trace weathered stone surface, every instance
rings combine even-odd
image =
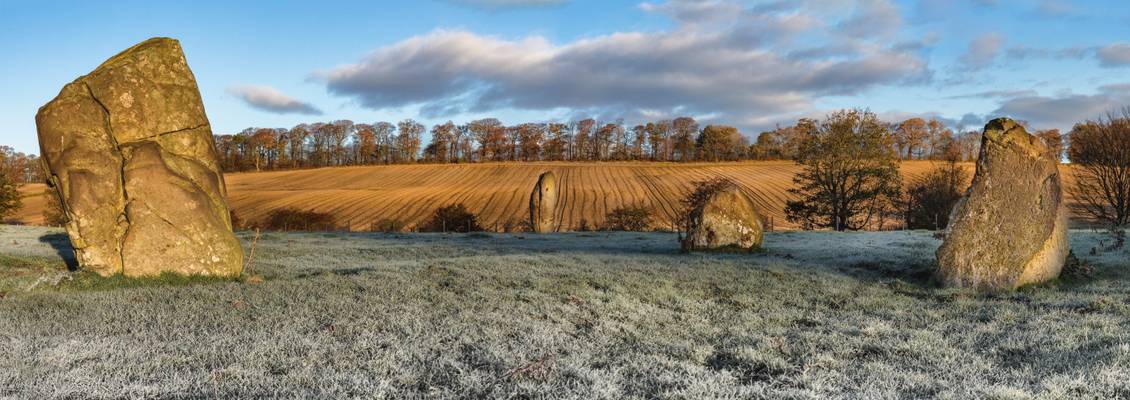
[[[985,128],[975,175],[971,186],[952,211],[944,243],[937,251],[940,277],[947,286],[986,290],[1013,289],[1023,285],[1058,277],[1069,249],[1066,236],[1067,214],[1063,199],[1058,163],[1039,139],[1027,133],[1023,127],[1011,120],[1003,118],[990,121]]]
[[[534,187],[531,193],[529,206],[530,212],[530,223],[534,232],[540,233],[553,232],[556,230],[556,206],[558,194],[558,187],[555,174],[551,171],[547,171],[539,176],[538,182]]]
[[[713,193],[704,203],[692,210],[687,233],[682,242],[683,250],[712,249],[735,249],[756,250],[761,248],[764,232],[762,218],[751,200],[735,185],[730,185]]]
[[[53,186],[59,192],[68,221],[66,226],[81,268],[103,275],[151,276],[166,272],[196,275],[237,276],[242,270],[242,249],[231,231],[224,184],[209,125],[194,77],[176,40],[158,37],[140,43],[106,61],[94,71],[66,85],[57,97],[40,109],[36,117],[41,150]]]

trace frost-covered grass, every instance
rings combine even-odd
[[[1057,282],[1010,293],[984,295],[936,288],[929,280],[937,241],[927,232],[839,233],[770,233],[762,254],[678,254],[674,235],[654,233],[577,233],[548,235],[338,234],[264,234],[256,251],[256,271],[267,279],[260,284],[169,279],[91,284],[91,277],[67,275],[52,245],[60,230],[0,226],[0,340],[0,398],[320,397],[324,398],[503,397],[602,398],[1130,398],[1130,254],[1125,250],[1088,255],[1102,235],[1073,230],[1075,252],[1097,267],[1093,278]]]

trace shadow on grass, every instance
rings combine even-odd
[[[51,276],[50,271],[54,268],[49,268],[37,262],[0,256],[0,264],[10,266],[12,271],[25,270],[24,275],[30,274],[41,275],[43,281],[33,285],[38,289],[64,291],[93,291],[162,286],[184,286],[228,282],[242,282],[245,277],[229,278],[224,277],[190,276],[171,273],[166,273],[152,277],[126,277],[121,275],[103,277],[91,272],[79,270],[76,257],[68,235],[64,233],[52,233],[39,236],[39,241],[50,246],[65,265],[67,270],[56,270],[56,276]]]
[[[60,258],[64,261],[69,271],[76,271],[78,267],[77,259],[75,257],[74,250],[67,234],[63,233],[52,233],[40,236],[39,241],[52,247]]]
[[[353,276],[380,271],[376,268],[368,267],[359,267],[355,268],[331,269],[325,270],[321,270],[313,272],[301,273],[294,276],[294,279],[304,279],[319,276],[333,275],[340,276]]]

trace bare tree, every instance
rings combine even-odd
[[[663,124],[660,122],[649,122],[644,127],[647,137],[647,141],[650,152],[650,160],[657,161],[665,160],[665,150],[668,132],[668,124]]]
[[[412,119],[406,119],[398,123],[398,134],[396,139],[400,160],[410,163],[414,163],[419,155],[423,131],[426,129],[424,125]]]
[[[1041,130],[1036,132],[1035,135],[1040,138],[1052,153],[1053,157],[1059,162],[1063,159],[1066,150],[1063,136],[1058,129],[1050,129],[1046,130]]]
[[[435,162],[444,163],[448,162],[453,144],[456,140],[457,133],[457,129],[453,122],[449,121],[443,124],[438,124],[433,127],[431,131],[431,142],[425,151],[425,158],[430,161]]]
[[[573,160],[593,160],[592,153],[593,155],[591,139],[595,134],[595,127],[597,122],[590,118],[577,121],[571,124],[574,132]]]
[[[521,161],[536,161],[540,160],[542,148],[542,143],[545,137],[546,125],[539,123],[527,123],[517,126],[520,157]]]
[[[395,147],[395,139],[394,134],[397,128],[391,123],[382,121],[374,124],[373,126],[377,150],[377,161],[383,163],[388,164],[394,162],[396,152]]]
[[[921,150],[929,134],[927,122],[921,118],[911,118],[898,124],[895,133],[895,141],[899,148],[903,151],[905,155],[904,159],[912,159],[916,156],[921,157]]]
[[[331,150],[333,155],[335,165],[344,165],[346,162],[347,149],[346,142],[350,137],[354,128],[354,121],[346,120],[337,120],[332,123],[332,128],[329,132],[332,146]]]
[[[693,161],[695,156],[695,136],[698,130],[698,124],[693,118],[687,117],[680,117],[673,120],[672,125],[672,143],[673,149],[679,161]]]
[[[954,139],[952,130],[946,128],[945,124],[933,117],[926,125],[927,131],[927,138],[929,146],[928,152],[930,159],[937,160],[948,160],[946,152],[952,149],[952,143]]]
[[[268,169],[273,169],[275,157],[273,153],[277,148],[277,133],[274,129],[260,128],[255,130],[250,142],[252,154],[255,170],[259,171],[265,163]]]
[[[568,140],[567,133],[568,129],[567,125],[560,123],[549,123],[546,128],[547,132],[547,138],[543,147],[544,159],[555,161],[560,161],[565,159],[567,144]]]
[[[1124,228],[1130,221],[1130,108],[1125,108],[1118,114],[1111,113],[1104,118],[1075,125],[1070,135],[1070,145],[1068,151],[1075,182],[1072,191],[1079,208],[1096,219],[1115,228]]]
[[[357,164],[369,164],[373,162],[377,154],[377,140],[375,131],[373,125],[361,123],[354,125],[353,139],[352,139],[354,151],[353,162]]]
[[[306,151],[306,145],[309,135],[309,127],[305,124],[300,124],[290,129],[288,138],[290,143],[289,145],[290,157],[294,166],[300,166],[304,165],[307,158]]]
[[[617,123],[608,123],[596,129],[593,139],[593,146],[594,151],[593,156],[593,160],[607,160],[612,158],[613,145],[616,143],[616,138],[622,134],[623,130],[622,126]]]
[[[272,169],[292,167],[287,148],[289,144],[289,139],[290,133],[288,129],[284,128],[275,128],[274,131],[275,141],[274,139],[275,146],[273,152],[274,161],[273,159]]]
[[[479,144],[479,161],[497,160],[501,159],[501,149],[504,145],[505,138],[503,125],[498,119],[492,118],[487,118],[469,122],[468,126],[470,134]]]

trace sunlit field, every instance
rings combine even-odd
[[[1114,398],[1130,396],[1130,252],[1101,250],[1110,243],[1101,233],[1071,231],[1074,252],[1095,268],[1093,276],[1073,276],[1013,293],[983,294],[938,288],[931,280],[933,253],[940,242],[929,232],[769,232],[764,253],[679,254],[674,233],[463,234],[265,233],[256,246],[253,272],[265,280],[220,281],[166,277],[152,280],[95,280],[82,273],[67,273],[61,256],[69,250],[63,230],[6,226],[0,228],[0,288],[0,397],[39,398],[456,397],[675,398],[969,398]],[[239,234],[248,251],[252,233]]]
[[[648,208],[653,216],[652,229],[669,230],[683,198],[696,182],[715,177],[727,177],[735,181],[772,223],[774,229],[795,229],[796,225],[784,217],[785,202],[792,198],[788,190],[795,186],[792,179],[801,168],[790,160],[717,163],[652,163],[612,162],[590,163],[498,163],[447,165],[440,164],[343,167],[304,170],[227,174],[228,203],[242,221],[251,222],[263,219],[272,211],[282,209],[312,210],[330,214],[338,227],[355,231],[370,231],[374,224],[401,226],[403,230],[411,231],[427,220],[437,208],[462,202],[477,216],[484,229],[498,231],[519,228],[528,217],[529,194],[541,172],[554,171],[561,183],[557,211],[563,230],[595,229],[601,226],[607,213],[621,206],[642,206]],[[43,223],[43,185],[30,184],[24,186],[24,207],[13,217],[17,222],[34,225]],[[938,162],[926,161],[904,161],[900,167],[904,183],[908,183],[930,170]],[[1067,167],[1062,167],[1069,183],[1072,177]],[[972,163],[965,166],[972,172]]]

